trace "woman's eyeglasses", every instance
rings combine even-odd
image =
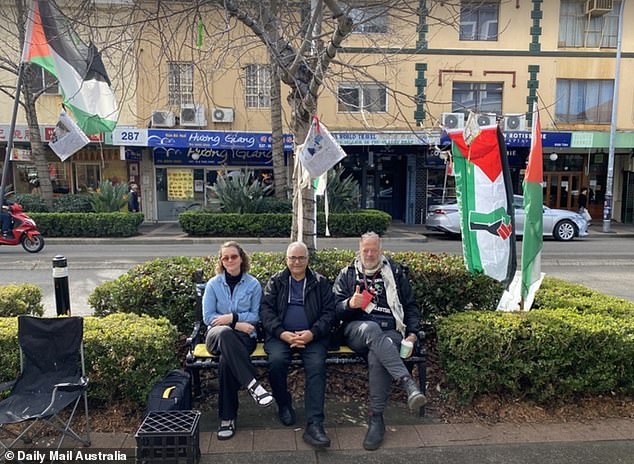
[[[237,260],[240,256],[236,254],[232,255],[226,255],[221,257],[221,261],[225,262],[230,261]]]

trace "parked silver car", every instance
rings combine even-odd
[[[543,236],[553,236],[556,240],[565,241],[572,240],[576,237],[583,237],[588,235],[588,221],[581,215],[572,211],[559,209],[552,209],[544,206],[543,225]],[[426,229],[438,231],[453,235],[460,234],[460,216],[456,202],[431,206],[428,210],[426,221]],[[515,234],[520,237],[523,233],[524,222],[523,197],[515,194],[514,198],[515,216]]]

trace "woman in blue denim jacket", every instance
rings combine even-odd
[[[248,256],[236,241],[228,241],[220,247],[215,277],[209,280],[206,286],[203,302],[203,320],[209,328],[206,337],[207,351],[220,355],[219,368],[219,412],[220,424],[217,434],[219,440],[231,439],[234,435],[238,406],[238,391],[242,386],[247,389],[258,405],[265,407],[272,404],[274,397],[255,379],[255,370],[250,361],[250,355],[256,347],[256,325],[259,319],[259,310],[262,291],[260,283],[248,273],[250,266]]]

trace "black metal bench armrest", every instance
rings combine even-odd
[[[201,334],[202,321],[196,321],[193,328],[192,332],[186,340],[186,346],[188,346],[190,350],[193,350],[196,345],[201,342],[202,332]]]

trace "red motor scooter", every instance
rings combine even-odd
[[[21,205],[17,203],[13,203],[3,208],[8,208],[8,211],[12,217],[13,228],[9,233],[7,237],[0,236],[0,245],[16,245],[21,244],[24,249],[30,253],[36,253],[42,250],[44,246],[44,239],[41,234],[37,229],[36,223],[24,212]]]

